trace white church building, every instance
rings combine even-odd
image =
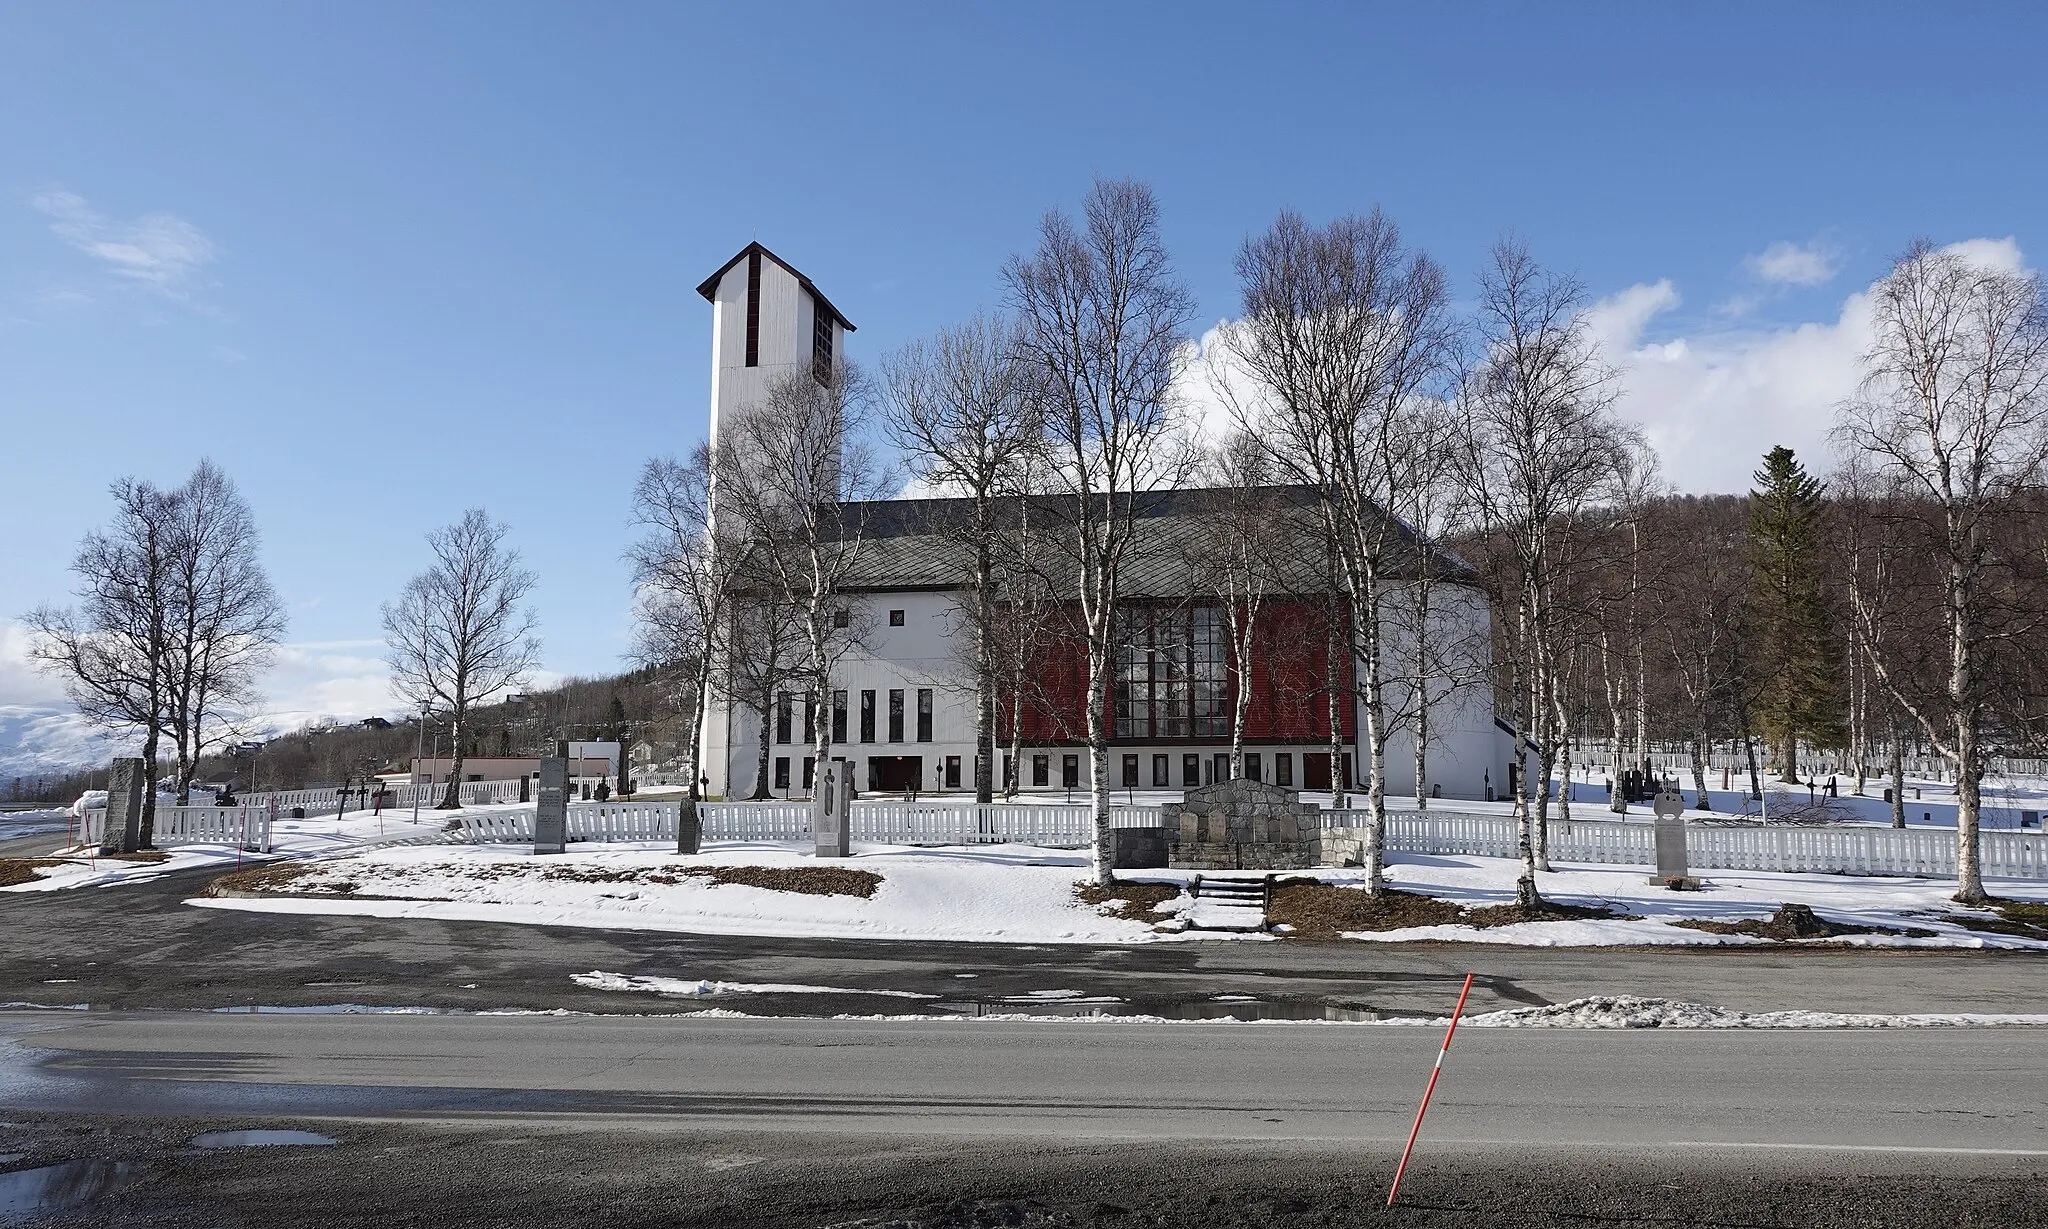
[[[1262,608],[1263,635],[1244,670],[1233,669],[1222,611],[1197,591],[1187,559],[1191,527],[1211,495],[1184,489],[1147,494],[1124,578],[1124,636],[1110,698],[1109,782],[1116,790],[1177,791],[1228,777],[1235,687],[1250,687],[1243,775],[1299,790],[1328,791],[1336,776],[1357,791],[1368,766],[1355,674],[1328,665],[1326,584],[1312,577]],[[943,531],[966,501],[900,498],[859,505],[860,563],[840,592],[859,639],[842,654],[824,697],[791,688],[756,706],[719,698],[711,708],[698,761],[712,797],[802,797],[809,794],[818,724],[829,727],[833,759],[850,761],[855,788],[865,793],[969,793],[974,790],[976,692],[963,601],[971,600],[957,538]],[[697,288],[713,306],[710,436],[765,395],[772,381],[800,371],[827,373],[843,360],[852,324],[807,277],[758,243],[751,243]],[[1038,656],[1029,703],[1000,696],[995,783],[1027,796],[1079,794],[1091,780],[1083,731],[1087,654],[1079,644],[1054,642]],[[1482,799],[1506,790],[1513,740],[1492,713],[1490,690],[1483,682],[1437,697],[1430,707],[1426,791],[1445,798]],[[1489,606],[1463,562],[1438,554],[1434,627],[1442,642],[1462,641],[1487,654]],[[1415,793],[1412,729],[1402,729],[1386,746],[1386,789],[1392,798]],[[1274,542],[1279,555],[1321,563],[1319,540]],[[1308,507],[1313,490],[1273,488],[1280,502]],[[1011,712],[1019,710],[1017,755],[1012,754]],[[1392,708],[1404,708],[1405,692],[1392,688]]]

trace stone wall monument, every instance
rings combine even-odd
[[[1266,869],[1303,869],[1321,865],[1323,852],[1320,808],[1300,802],[1297,792],[1241,777],[1189,790],[1181,803],[1166,805],[1167,865],[1176,868],[1215,870]]]
[[[560,854],[566,852],[566,821],[569,796],[569,760],[567,742],[557,742],[556,754],[540,757],[534,835],[534,854]]]

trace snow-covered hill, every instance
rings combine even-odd
[[[47,706],[0,705],[0,780],[104,765],[126,740],[96,728],[69,707]]]

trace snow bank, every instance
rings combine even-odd
[[[193,900],[199,906],[277,912],[493,921],[713,934],[1062,944],[1184,941],[1197,935],[1157,931],[1152,924],[1107,916],[1074,897],[1089,865],[1086,855],[1015,845],[936,849],[862,845],[851,858],[822,863],[795,843],[713,842],[699,855],[679,856],[663,844],[615,845],[538,857],[525,845],[388,847],[316,863],[292,889],[316,895]],[[722,866],[802,867],[828,865],[873,872],[882,879],[872,896],[820,895],[727,883],[686,872]]]
[[[1464,1017],[1460,1027],[1505,1028],[1544,1028],[1837,1029],[2048,1025],[2048,1015],[1972,1013],[1862,1014],[1792,1010],[1752,1013],[1688,1002],[1631,996],[1594,996],[1550,1006],[1504,1010]]]
[[[900,990],[868,989],[771,983],[741,983],[702,979],[691,979],[655,976],[632,976],[594,970],[588,973],[572,975],[571,980],[580,985],[599,990],[654,993],[662,996],[709,997],[750,994],[842,994],[883,996],[916,999],[929,999],[938,997],[930,994]]]

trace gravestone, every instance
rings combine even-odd
[[[107,855],[132,852],[140,847],[142,811],[147,783],[141,758],[122,757],[113,760],[108,789],[107,807],[102,835],[100,853]]]
[[[686,799],[680,806],[677,852],[681,854],[697,854],[701,851],[702,821],[696,805]]]
[[[567,743],[557,743],[557,754],[540,758],[534,834],[534,853],[539,854],[558,854],[566,852],[566,823],[569,794]]]
[[[1689,875],[1686,846],[1686,825],[1683,816],[1685,805],[1682,795],[1674,789],[1664,789],[1654,796],[1653,803],[1655,815],[1655,844],[1657,871],[1651,882],[1674,888],[1698,887],[1698,881]]]
[[[817,769],[813,805],[813,827],[816,857],[850,857],[850,762],[832,758]]]

